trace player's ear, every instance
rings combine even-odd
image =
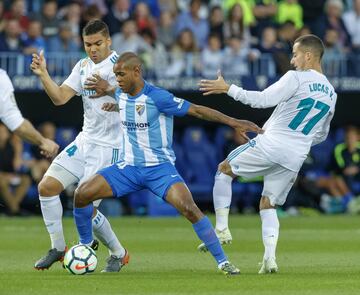
[[[112,40],[109,36],[106,40],[107,41],[107,45],[110,47],[112,44]]]

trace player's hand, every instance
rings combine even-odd
[[[199,90],[204,92],[203,95],[219,94],[223,93],[227,93],[230,87],[225,81],[222,75],[220,70],[218,70],[217,75],[217,79],[215,80],[208,80],[204,79],[199,82]]]
[[[59,148],[59,146],[53,141],[49,139],[45,138],[44,139],[40,145],[39,144],[40,151],[41,149],[41,154],[48,158],[52,158],[55,157],[58,152]]]
[[[47,71],[46,68],[46,61],[44,57],[44,52],[42,49],[39,54],[39,55],[35,53],[32,54],[32,62],[30,66],[31,70],[37,75],[39,75],[39,76],[43,74]]]
[[[109,83],[105,80],[101,78],[98,74],[93,74],[92,77],[88,77],[85,82],[84,88],[88,90],[95,90],[97,94],[89,96],[89,98],[98,98],[104,96],[106,96],[111,87]]]
[[[239,120],[235,119],[235,122],[233,126],[232,126],[234,129],[236,133],[237,137],[241,142],[242,143],[248,142],[251,139],[247,136],[247,132],[252,132],[257,134],[261,134],[264,133],[264,130],[254,123],[250,121],[244,120]]]
[[[102,110],[109,112],[119,112],[119,108],[118,104],[112,103],[104,103],[102,107]]]

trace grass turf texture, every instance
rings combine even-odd
[[[195,294],[300,294],[360,294],[360,275],[359,252],[360,239],[359,216],[329,216],[285,218],[280,220],[281,228],[277,260],[280,272],[274,275],[257,275],[263,251],[259,217],[231,216],[231,227],[234,240],[232,245],[224,247],[230,259],[241,269],[242,275],[229,277],[217,272],[215,263],[210,255],[196,252],[196,247],[199,242],[189,223],[183,218],[162,219],[132,218],[122,218],[110,219],[113,227],[131,254],[130,263],[120,273],[112,274],[99,273],[105,264],[107,253],[105,247],[101,246],[98,252],[99,264],[94,274],[79,276],[70,275],[57,262],[49,271],[37,271],[33,269],[34,262],[49,249],[49,241],[42,219],[38,218],[15,219],[0,218],[0,294],[87,294]],[[76,244],[77,236],[72,219],[64,219],[64,226],[68,245]]]

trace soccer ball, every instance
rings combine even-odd
[[[81,275],[93,272],[95,271],[97,264],[97,257],[95,251],[91,248],[85,245],[75,245],[67,251],[64,257],[64,268],[72,274]]]

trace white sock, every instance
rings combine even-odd
[[[228,220],[229,210],[231,202],[232,196],[232,188],[231,186],[233,178],[221,172],[215,176],[215,181],[213,189],[213,199],[216,216],[216,229],[221,231],[228,228]]]
[[[64,251],[66,246],[63,232],[62,221],[63,209],[59,195],[49,197],[45,197],[39,196],[39,197],[43,219],[51,240],[51,248],[55,248],[59,251]]]
[[[121,244],[120,243],[113,230],[112,229],[110,224],[106,217],[97,209],[97,213],[96,215],[92,220],[93,230],[94,234],[109,250],[110,255],[113,255],[120,258],[121,256],[122,258],[125,254],[125,250]]]
[[[262,234],[263,242],[265,250],[264,255],[264,259],[267,259],[271,257],[276,259],[276,249],[279,233],[279,222],[276,211],[275,209],[262,209],[264,210],[260,210],[260,215],[262,222]]]

